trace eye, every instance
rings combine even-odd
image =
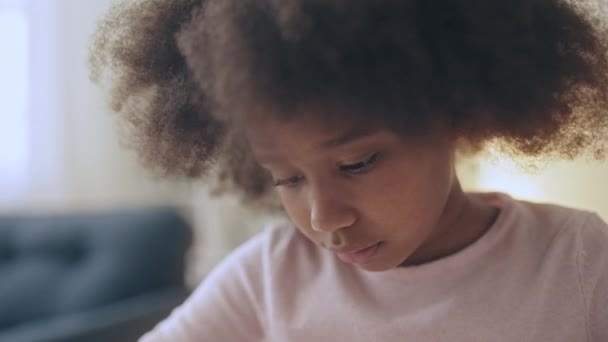
[[[370,169],[375,163],[378,159],[380,155],[380,153],[374,153],[372,156],[365,160],[357,163],[346,165],[344,165],[340,166],[340,171],[346,172],[354,174],[359,174],[364,172]]]
[[[376,163],[380,156],[380,153],[375,153],[367,159],[363,161],[351,164],[339,166],[339,171],[346,172],[352,174],[361,174],[367,171]],[[304,178],[303,176],[293,176],[288,178],[273,180],[273,186],[278,187],[282,186],[289,187],[294,187],[298,185]]]
[[[281,186],[292,187],[296,185],[301,181],[303,177],[299,176],[293,176],[288,178],[275,180],[273,183],[273,186],[277,187]]]

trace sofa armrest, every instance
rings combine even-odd
[[[29,322],[14,327],[0,333],[0,342],[132,342],[151,329],[177,306],[184,301],[188,294],[184,289],[175,288],[136,296],[122,301],[91,310],[67,314]]]

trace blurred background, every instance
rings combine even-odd
[[[139,166],[132,152],[121,148],[115,128],[115,119],[106,106],[103,92],[89,81],[87,63],[89,38],[97,22],[110,5],[111,0],[0,0],[0,105],[0,279],[0,341],[19,341],[15,336],[33,330],[27,321],[44,322],[53,310],[71,313],[71,321],[62,325],[43,323],[44,329],[55,329],[57,334],[73,323],[75,308],[88,310],[117,298],[123,301],[145,290],[133,290],[144,285],[130,285],[130,290],[119,296],[104,295],[79,307],[47,302],[48,310],[23,311],[19,319],[3,316],[6,306],[3,301],[13,300],[15,307],[23,306],[14,298],[32,298],[32,292],[44,298],[55,295],[57,290],[39,289],[20,297],[13,292],[22,289],[25,283],[44,282],[40,275],[54,266],[56,283],[76,281],[72,273],[67,277],[67,269],[91,269],[84,260],[92,259],[91,244],[108,245],[107,253],[116,254],[116,247],[174,258],[184,272],[173,276],[174,285],[163,274],[159,287],[183,287],[186,292],[196,285],[213,266],[233,248],[262,228],[265,222],[274,218],[241,206],[235,197],[210,198],[202,183],[154,178]],[[460,172],[465,188],[474,191],[501,191],[518,198],[541,202],[551,202],[598,212],[604,219],[608,219],[608,163],[580,160],[548,164],[533,172],[519,168],[527,161],[510,161],[494,154],[462,162]],[[157,311],[138,327],[144,329],[164,313],[159,307],[166,309],[180,300],[179,295],[162,305],[149,298],[143,302],[155,302]],[[38,266],[23,271],[23,257],[27,252],[37,256]],[[142,264],[133,269],[159,269],[162,260],[151,266],[142,255]],[[143,242],[153,229],[158,229],[157,241]],[[62,242],[40,242],[40,235],[56,241],[63,235]],[[11,264],[19,255],[21,269]],[[99,267],[113,268],[107,259]],[[21,280],[6,281],[8,273]],[[117,341],[130,339],[107,334]],[[141,283],[153,275],[141,274]],[[103,336],[98,325],[94,336]],[[60,261],[46,262],[60,254]],[[133,226],[143,227],[139,234]]]

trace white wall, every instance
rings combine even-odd
[[[498,191],[507,193],[516,198],[538,202],[548,202],[593,211],[608,221],[608,160],[600,161],[580,158],[573,161],[555,161],[544,164],[537,162],[538,169],[527,169],[511,160],[499,156],[489,157],[483,156],[472,161],[473,166],[463,170],[466,188],[473,191]]]
[[[32,141],[30,177],[31,188],[26,205],[27,210],[63,208],[134,206],[160,203],[189,203],[189,184],[156,179],[139,167],[132,152],[119,146],[113,114],[109,112],[102,90],[89,81],[87,64],[89,40],[96,24],[110,4],[109,0],[84,1],[79,0],[31,0],[30,4],[33,59],[31,63],[33,91],[32,96]]]

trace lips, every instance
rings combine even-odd
[[[351,249],[346,248],[341,251],[336,251],[337,256],[343,261],[348,263],[357,264],[363,263],[370,259],[376,253],[379,246],[381,242],[378,242],[370,246],[361,249],[353,248],[349,248]]]

